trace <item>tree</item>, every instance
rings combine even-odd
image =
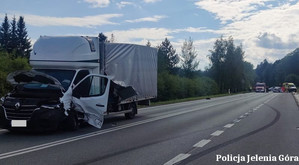
[[[193,45],[193,41],[190,36],[189,41],[185,40],[184,44],[183,42],[182,51],[182,56],[181,54],[182,60],[182,67],[185,74],[185,76],[190,78],[193,77],[193,74],[196,70],[199,64],[199,62],[200,61],[196,60],[197,54]]]
[[[253,68],[254,68],[253,64],[252,64],[248,62],[244,61],[243,65],[244,69],[244,76],[243,74],[245,81],[244,86],[244,90],[252,90],[252,86],[256,85],[254,83],[254,81],[256,76],[255,72]]]
[[[210,50],[210,53],[212,53],[208,56],[211,62],[211,66],[210,70],[212,78],[216,81],[218,85],[221,92],[225,91],[224,90],[224,79],[225,77],[223,69],[224,69],[224,65],[226,54],[226,42],[221,35],[220,39],[217,39],[214,44],[213,50]]]
[[[99,32],[98,38],[99,36],[99,41],[102,42],[108,42],[107,37],[108,36],[106,36],[101,32],[100,34]]]
[[[242,45],[235,47],[233,38],[231,37],[230,36],[226,42],[226,48],[225,69],[224,68],[226,76],[225,77],[225,88],[228,89],[233,92],[238,92],[243,90],[246,77],[243,77],[247,75],[244,75],[244,63],[243,59],[244,53],[242,49]]]
[[[18,57],[19,58],[12,58],[12,54],[6,53],[8,52],[3,50],[1,51],[0,52],[0,97],[3,96],[12,89],[11,85],[6,81],[7,75],[12,72],[18,70],[27,70],[31,69],[27,59]]]
[[[0,31],[0,45],[1,49],[7,50],[9,46],[10,37],[9,32],[10,26],[7,15],[6,13],[4,20],[4,21],[1,26]]]
[[[9,47],[7,51],[9,52],[7,53],[12,53],[13,51],[17,49],[18,45],[17,38],[18,38],[17,33],[17,24],[15,16],[14,16],[12,21],[11,24],[11,28],[9,32],[10,33],[9,37],[10,35],[10,40]]]
[[[158,68],[159,72],[163,71],[167,71],[167,72],[175,74],[176,66],[179,62],[179,58],[177,54],[176,55],[176,50],[175,50],[170,42],[166,37],[165,39],[158,48]]]
[[[110,43],[114,43],[115,41],[115,37],[113,33],[112,33],[109,41]]]
[[[248,89],[248,85],[252,84],[253,78],[254,77],[253,72],[253,66],[249,63],[244,61],[244,55],[245,53],[242,48],[242,45],[236,47],[234,44],[234,41],[232,37],[230,37],[226,41],[221,35],[221,38],[216,40],[214,44],[213,50],[210,50],[211,54],[209,57],[212,64],[210,70],[212,76],[218,84],[219,88],[221,92],[226,92],[229,90],[233,92],[239,92]]]
[[[17,49],[16,56],[19,57],[24,57],[29,58],[31,49],[31,45],[29,37],[28,39],[27,31],[24,20],[24,17],[20,16],[18,21],[17,24],[17,30],[16,35],[17,33]]]
[[[146,46],[151,47],[151,44],[149,40],[148,40],[146,44]]]

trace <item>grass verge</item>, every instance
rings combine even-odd
[[[149,107],[163,105],[178,103],[192,101],[205,99],[209,99],[219,97],[234,95],[239,94],[243,94],[241,93],[230,93],[232,94],[225,93],[227,94],[222,94],[212,95],[206,96],[194,97],[181,99],[171,100],[165,101],[151,102],[151,105],[149,106],[138,106],[138,108]]]

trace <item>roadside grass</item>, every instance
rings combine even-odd
[[[180,99],[171,100],[163,101],[157,101],[157,102],[155,101],[151,102],[150,106],[139,105],[138,108],[150,107],[155,106],[171,104],[185,102],[199,100],[206,99],[210,100],[209,99],[220,97],[233,95],[246,93],[247,92],[243,92],[239,93],[235,93],[227,94],[229,93],[223,94],[211,95],[205,96],[195,97]]]

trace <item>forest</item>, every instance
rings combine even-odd
[[[269,63],[266,59],[258,65],[256,69],[256,81],[259,82],[264,82],[270,87],[277,86],[281,86],[283,82],[291,82],[295,84],[297,86],[299,86],[299,47],[292,52],[288,54],[283,58],[279,60],[277,60],[273,63]]]

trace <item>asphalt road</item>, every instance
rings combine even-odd
[[[32,133],[13,133],[0,129],[0,164],[43,164],[82,164],[141,165],[146,164],[150,165],[189,164],[299,164],[299,114],[298,107],[292,95],[284,93],[250,93],[218,98],[167,105],[141,109],[134,120],[125,120],[123,116],[110,117],[106,119],[102,129],[97,129],[90,126],[85,126],[74,132],[64,132],[60,131],[48,134]]]

